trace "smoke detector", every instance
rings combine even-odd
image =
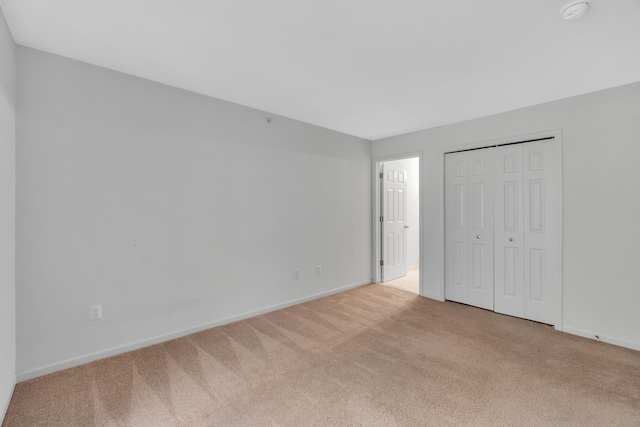
[[[560,15],[566,20],[571,20],[576,19],[583,15],[587,11],[589,4],[587,1],[572,1],[560,9]]]

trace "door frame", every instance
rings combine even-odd
[[[419,174],[418,178],[419,186],[419,207],[420,211],[419,220],[419,257],[421,269],[422,269],[423,237],[423,209],[424,199],[423,194],[424,190],[423,179],[424,174],[423,169],[423,151],[416,151],[397,155],[383,156],[372,158],[372,229],[373,242],[372,243],[372,276],[374,283],[380,283],[381,277],[380,261],[381,259],[381,238],[380,223],[379,219],[381,215],[381,188],[379,176],[380,168],[381,164],[389,161],[402,160],[413,158],[418,158],[419,164]],[[424,275],[421,270],[419,274],[419,295],[423,295],[423,279]]]
[[[440,149],[440,163],[441,171],[438,175],[439,182],[440,218],[440,248],[441,252],[440,279],[440,292],[442,302],[446,300],[445,277],[446,268],[445,235],[445,154],[470,149],[488,148],[501,145],[551,137],[555,138],[554,143],[556,162],[555,178],[557,183],[557,211],[558,231],[556,235],[558,260],[557,266],[553,274],[558,287],[554,291],[554,300],[555,322],[553,326],[556,330],[563,331],[563,244],[562,240],[563,230],[562,207],[562,190],[563,186],[562,179],[563,174],[562,145],[562,129],[555,129],[546,131],[525,134],[478,142],[455,145]]]

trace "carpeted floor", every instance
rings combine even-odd
[[[288,308],[18,384],[3,426],[423,426],[469,425],[474,426],[539,426],[562,425],[589,426],[640,426],[640,353],[554,331],[551,327],[463,305],[431,301],[410,293],[379,285],[370,285]]]

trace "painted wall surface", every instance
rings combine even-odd
[[[407,225],[410,227],[407,230],[407,266],[419,265],[419,220],[420,216],[419,205],[419,185],[420,181],[419,176],[419,159],[416,157],[405,159],[385,162],[385,166],[395,170],[403,170],[407,172]]]
[[[269,114],[20,46],[18,50],[17,179],[17,344],[19,380],[171,336],[286,303],[371,281],[371,142],[277,116],[268,124]],[[89,305],[103,306],[103,320],[88,321]],[[314,274],[317,264],[324,268],[321,277]],[[293,270],[300,270],[300,280],[292,280]]]
[[[474,120],[431,129],[373,142],[373,156],[387,156],[422,151],[424,157],[423,196],[428,202],[423,204],[423,250],[421,272],[424,276],[425,295],[437,299],[443,299],[442,198],[443,150],[455,146],[561,128],[563,145],[563,322],[565,331],[591,337],[597,334],[604,340],[640,349],[640,311],[637,306],[640,298],[638,250],[636,243],[640,234],[640,170],[637,166],[637,158],[640,154],[640,82],[632,84]]]
[[[15,383],[16,364],[15,360],[16,350],[15,281],[15,104],[15,86],[16,48],[3,14],[0,9],[0,425],[8,406]]]

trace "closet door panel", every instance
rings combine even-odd
[[[531,143],[523,144],[524,176],[524,213],[525,235],[524,258],[524,317],[528,319],[548,323],[554,323],[555,309],[553,302],[557,299],[554,293],[556,286],[554,274],[557,259],[556,248],[557,225],[554,220],[557,209],[557,189],[555,177],[555,150],[553,141],[540,141]]]
[[[523,146],[519,144],[510,146],[498,147],[494,149],[495,200],[494,205],[494,243],[495,311],[501,313],[520,317],[524,316],[524,273],[523,256],[524,252],[523,173]]]
[[[445,157],[445,299],[468,304],[469,302],[469,187],[469,162],[468,157],[465,152],[448,154]]]
[[[493,213],[494,209],[493,156],[493,150],[489,149],[467,151],[469,162],[469,268],[469,304],[490,310],[494,310],[493,243]]]

